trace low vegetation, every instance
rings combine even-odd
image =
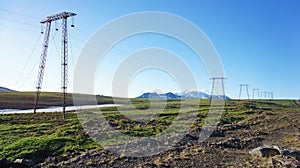
[[[35,94],[37,93],[33,92],[0,92],[0,110],[3,109],[32,109],[34,106]],[[53,92],[42,92],[40,95],[39,103],[38,104],[38,108],[45,108],[53,106],[61,106],[62,104],[62,95],[61,93]],[[112,98],[107,96],[97,95],[96,98],[98,102],[98,104],[109,104],[113,103],[113,102]],[[67,98],[66,102],[67,106],[72,106],[74,105],[73,100],[73,96],[76,94],[67,94]],[[91,95],[77,94],[76,93],[77,98],[84,100],[91,97]],[[89,102],[85,101],[86,106],[87,105],[94,104],[94,102]],[[118,99],[121,100],[123,99]]]
[[[100,145],[92,139],[79,121],[77,111],[67,112],[66,120],[62,121],[62,113],[13,114],[4,114],[0,115],[0,158],[7,158],[11,160],[18,158],[30,159],[37,163],[42,161],[51,156],[65,156],[71,153],[75,153],[79,154],[91,150],[101,149]],[[174,120],[180,120],[181,124],[186,124],[183,119],[178,118],[179,110],[184,104],[183,113],[195,114],[197,117],[192,126],[194,128],[202,127],[207,120],[206,116],[209,110],[209,100],[200,100],[196,99],[184,100],[170,100],[164,107],[160,101],[154,100],[151,105],[148,99],[132,99],[133,107],[125,105],[121,107],[105,107],[100,110],[94,109],[90,109],[80,113],[92,114],[97,117],[102,117],[106,119],[115,130],[131,136],[145,137],[157,134],[165,130],[172,124]],[[235,124],[252,118],[262,112],[267,111],[274,116],[299,110],[292,100],[274,100],[238,101],[232,100],[226,102],[226,106],[220,121],[219,125]],[[24,109],[32,99],[33,93],[22,93],[21,96],[18,92],[9,94],[1,93],[0,100],[0,104],[13,107],[14,100],[24,102]],[[45,93],[43,99],[44,103],[59,102],[60,95],[53,93]],[[94,118],[80,122],[96,128],[102,125]],[[111,103],[112,99],[108,97],[98,96],[98,101],[104,103]],[[297,138],[291,137],[282,140],[288,144],[295,145]],[[134,121],[129,118],[146,118],[145,122]],[[199,104],[198,109],[189,108],[196,104]]]
[[[74,112],[67,113],[67,120],[62,121],[61,113],[48,113],[26,114],[16,114],[0,115],[0,158],[3,157],[10,159],[23,158],[39,161],[50,156],[64,155],[68,152],[75,151],[79,152],[91,149],[95,149],[99,146],[86,135],[78,121],[77,116]]]

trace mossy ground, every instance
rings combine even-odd
[[[61,113],[14,114],[7,114],[0,115],[0,158],[4,157],[12,160],[18,158],[24,158],[33,160],[39,162],[50,156],[59,156],[68,155],[68,153],[79,153],[90,150],[101,148],[87,133],[83,128],[77,116],[78,112],[73,111],[66,114],[66,118],[63,122]],[[182,103],[185,104],[183,113],[195,113],[197,117],[192,127],[201,127],[206,121],[206,116],[209,110],[209,100],[200,100],[196,99],[184,100],[169,100],[165,106],[162,106],[158,100],[154,100],[152,104],[146,99],[131,99],[134,107],[122,106],[123,110],[126,114],[131,116],[140,115],[142,110],[147,110],[147,113],[142,113],[145,117],[155,115],[151,120],[144,122],[138,122],[131,120],[118,111],[118,107],[106,107],[101,109],[101,116],[105,118],[116,130],[131,136],[137,136],[144,137],[154,135],[163,131],[169,127],[173,121],[177,119]],[[240,101],[231,100],[226,102],[226,106],[220,120],[220,125],[229,124],[234,124],[248,119],[264,111],[278,115],[291,112],[299,111],[299,108],[290,100],[264,100],[248,101],[244,100]],[[298,142],[294,137],[285,137],[282,141],[294,145]],[[99,111],[95,109],[88,110],[86,111],[99,116]],[[200,104],[198,109],[189,108],[189,105]],[[112,99],[106,98],[106,103]],[[4,98],[0,101],[4,102]],[[85,123],[93,121],[85,121]],[[182,124],[185,124],[183,119]],[[159,110],[161,113],[157,114]],[[27,93],[27,96],[31,94]],[[22,96],[26,97],[26,94]]]
[[[48,113],[26,114],[16,114],[0,115],[0,157],[5,157],[9,159],[23,158],[37,160],[37,161],[51,156],[63,155],[69,152],[75,151],[79,152],[100,147],[86,135],[82,129],[81,125],[78,121],[77,116],[74,112],[69,112],[65,121],[62,120],[62,113]]]

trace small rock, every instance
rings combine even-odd
[[[80,159],[80,157],[73,157],[75,158],[71,158],[70,161],[70,162],[75,163],[73,162],[78,162]]]
[[[188,134],[185,136],[186,141],[187,140],[198,140],[199,138],[195,136]]]
[[[277,160],[273,157],[272,156],[270,163],[274,166],[276,166],[277,162]]]
[[[21,164],[21,165],[30,167],[34,166],[34,162],[30,160],[24,159],[17,159],[13,162],[16,164]]]
[[[58,163],[58,161],[56,157],[49,157],[45,160],[46,162],[47,163]]]
[[[92,152],[94,153],[91,153],[91,157],[101,156],[100,155],[100,154],[96,152]]]
[[[41,131],[39,130],[35,133],[38,135],[42,135],[45,134]]]
[[[282,151],[282,155],[284,156],[293,157],[300,161],[300,152],[298,151],[290,150],[292,149],[283,148]]]
[[[217,143],[216,142],[216,146],[223,148],[235,148],[240,149],[244,148],[244,142],[243,142],[238,138],[233,137],[229,138],[225,140],[221,141]]]
[[[271,158],[272,165],[275,167],[279,166],[280,167],[287,167],[296,168],[300,168],[300,152],[298,151],[293,150],[288,148],[275,146],[275,148],[276,148],[280,151],[280,155],[277,155]]]
[[[289,167],[291,167],[293,162],[289,160],[284,162],[284,166]]]
[[[273,161],[274,159],[273,166],[288,167],[293,167],[297,168],[300,167],[299,162],[296,160],[291,160],[283,158],[272,158]]]

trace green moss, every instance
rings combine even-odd
[[[42,136],[38,137],[29,137],[20,139],[13,143],[4,147],[2,151],[0,153],[1,156],[6,157],[10,159],[21,158],[33,159],[34,158],[46,158],[46,157],[60,154],[64,152],[64,148],[74,143],[74,139],[73,139],[66,137],[43,136]]]

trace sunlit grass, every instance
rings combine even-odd
[[[89,137],[88,133],[95,134],[99,133],[98,130],[103,128],[103,123],[100,123],[98,119],[105,119],[115,129],[109,132],[110,137],[102,139],[102,143],[113,144],[123,144],[127,139],[121,136],[112,137],[121,133],[131,137],[147,137],[156,135],[162,133],[169,128],[175,121],[174,131],[180,132],[184,132],[187,126],[198,127],[202,127],[205,123],[215,121],[218,117],[205,118],[209,111],[210,100],[189,99],[183,100],[170,100],[163,102],[158,100],[138,99],[130,99],[132,106],[128,105],[124,99],[124,104],[119,107],[104,107],[100,109],[91,109],[80,111],[78,116],[83,117],[78,119],[77,112],[68,112],[65,122],[62,120],[61,113],[14,114],[4,115],[0,115],[0,158],[5,157],[10,159],[21,158],[35,159],[36,160],[45,158],[49,156],[65,155],[69,152],[80,152],[91,149],[99,149],[100,145],[95,141]],[[261,100],[250,101],[244,100],[232,100],[226,102],[226,106],[223,111],[219,124],[235,124],[259,113],[267,109],[270,112],[277,114],[293,111],[298,107],[291,100],[271,100],[273,101]],[[4,95],[9,99],[0,98],[0,101],[5,101],[20,100],[32,97],[33,93],[11,93],[6,95],[2,92],[0,97]],[[45,93],[52,99],[53,97],[60,98],[60,94],[56,93]],[[141,118],[148,119],[144,122],[134,121],[130,118]],[[108,97],[98,97],[106,103],[112,100]],[[192,123],[187,121],[188,116],[194,116],[195,121]],[[91,128],[90,132],[85,132],[88,131],[82,128],[86,126]],[[287,139],[288,142],[294,143],[294,139]],[[172,130],[168,132],[171,134]]]

